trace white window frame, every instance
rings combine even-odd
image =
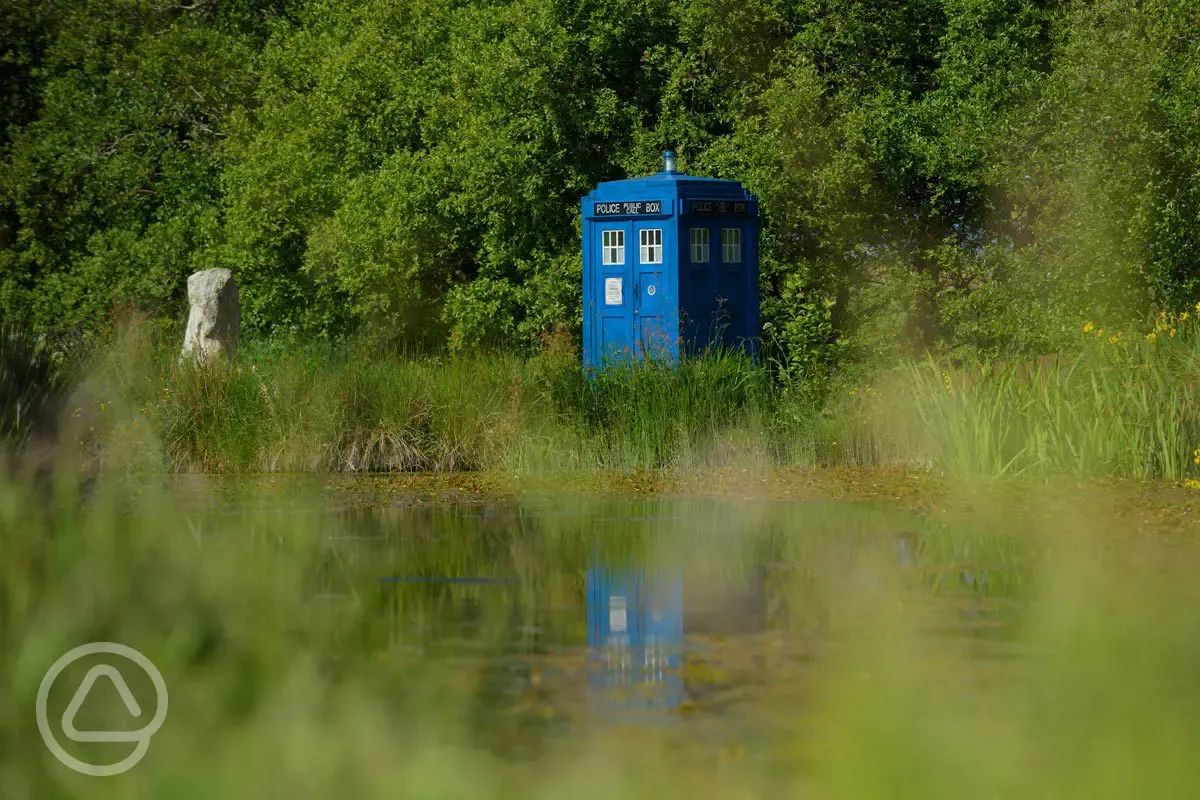
[[[741,240],[741,230],[738,228],[722,228],[721,233],[722,263],[731,264],[742,263]]]
[[[710,240],[709,229],[706,227],[694,227],[690,229],[689,237],[690,243],[690,261],[694,264],[706,264],[710,262]]]
[[[663,259],[662,228],[642,228],[639,234],[639,258],[641,264],[661,264]]]
[[[602,266],[617,266],[625,264],[625,247],[624,230],[620,228],[602,229]]]

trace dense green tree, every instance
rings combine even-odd
[[[1028,257],[1046,279],[1035,282],[1059,306],[1072,305],[1080,312],[1109,318],[1144,312],[1148,305],[1188,306],[1200,297],[1200,240],[1200,119],[1197,115],[1200,80],[1200,6],[1190,0],[1157,0],[1132,4],[1102,0],[1074,7],[1055,30],[1055,64],[1047,76],[1036,108],[1024,119],[1017,140],[1024,148],[1013,160],[1009,184],[1032,233]]]
[[[620,163],[644,128],[652,128],[665,69],[653,52],[671,37],[665,2],[456,4],[380,2],[313,4],[305,9],[299,29],[284,31],[266,47],[258,109],[240,121],[231,148],[235,162],[225,175],[229,244],[226,256],[247,282],[248,320],[262,330],[291,326],[335,331],[361,321],[407,336],[426,332],[442,318],[451,325],[455,343],[533,341],[539,328],[571,319],[579,304],[576,225],[578,198],[598,180],[623,174]]]
[[[220,152],[227,115],[252,96],[258,36],[254,27],[263,10],[239,11],[238,4],[176,4],[109,0],[66,6],[48,20],[50,41],[34,75],[42,87],[35,119],[12,132],[1,173],[2,203],[19,222],[13,243],[0,254],[0,299],[6,309],[23,309],[45,328],[101,323],[114,302],[135,299],[151,309],[180,295],[182,279],[195,265],[207,238],[217,235],[218,182],[223,164]]]

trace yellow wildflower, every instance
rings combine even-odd
[[[1184,486],[1188,488],[1200,490],[1200,481],[1193,479],[1188,479],[1184,481]]]
[[[1184,322],[1188,320],[1190,316],[1189,312],[1182,312],[1179,316],[1179,321]]]
[[[1114,345],[1118,343],[1120,339],[1119,333],[1118,335],[1114,335],[1108,338],[1109,343]]]
[[[1089,321],[1084,323],[1082,328],[1084,334],[1089,333],[1094,330],[1094,326],[1092,322]]]
[[[1170,328],[1169,333],[1170,338],[1174,338],[1176,334],[1176,329],[1174,328]]]
[[[1151,332],[1146,335],[1147,342],[1153,343],[1157,341],[1157,332]]]

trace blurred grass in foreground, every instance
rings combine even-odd
[[[197,503],[159,479],[129,481],[112,478],[81,499],[65,478],[50,499],[6,479],[0,489],[0,795],[9,800],[62,797],[562,797],[756,796],[875,797],[1183,797],[1198,791],[1200,624],[1196,545],[1132,537],[1106,522],[1124,498],[1101,495],[1072,513],[1048,509],[1036,497],[1019,510],[981,495],[974,512],[948,524],[876,507],[719,503],[553,504],[489,515],[440,509],[361,518],[323,512],[313,485],[286,502]],[[569,693],[556,697],[513,663],[512,633],[534,622],[539,609],[579,605],[583,568],[598,550],[621,564],[676,562],[730,580],[757,562],[793,564],[772,579],[794,607],[787,624],[766,636],[714,640],[705,674],[741,675],[741,706],[673,712],[677,725],[602,725]],[[34,698],[45,668],[68,649],[91,640],[133,644],[159,667],[170,689],[170,716],[142,762],[123,776],[101,779],[72,774],[49,756],[34,725]],[[440,659],[431,648],[445,594],[417,586],[386,596],[375,578],[391,574],[486,574],[521,578],[500,603],[482,602],[479,632]],[[565,686],[583,687],[568,658],[543,649],[524,652],[525,663],[566,670]],[[953,588],[961,563],[993,576],[987,587]],[[580,642],[578,620],[546,625],[553,641]],[[991,608],[1009,609],[999,642],[988,633]],[[565,726],[559,734],[523,743],[533,724]],[[979,627],[945,629],[967,611],[984,614]],[[895,536],[907,536],[912,562],[896,562]],[[716,578],[708,584],[716,607],[727,605]],[[703,736],[705,717],[724,740]]]

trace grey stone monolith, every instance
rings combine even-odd
[[[195,273],[188,278],[188,295],[190,303],[190,310],[182,353],[182,357],[191,357],[206,361],[220,357],[231,359],[236,355],[240,325],[240,305],[237,285],[230,270],[217,267]]]

